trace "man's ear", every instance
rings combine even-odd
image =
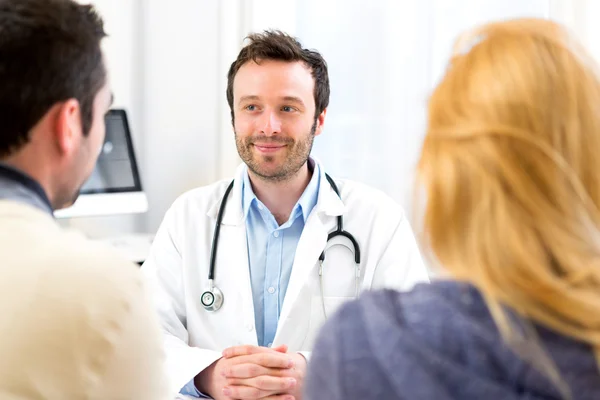
[[[317,117],[316,121],[315,136],[317,136],[321,134],[323,129],[325,118],[327,111],[327,109],[324,109],[321,114]]]
[[[82,127],[80,107],[78,100],[74,99],[70,99],[56,106],[57,108],[54,120],[54,134],[55,142],[59,150],[63,154],[70,154],[74,149],[79,147],[81,141],[82,131]]]

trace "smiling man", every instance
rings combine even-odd
[[[221,399],[300,399],[306,365],[316,334],[327,317],[344,302],[353,299],[363,290],[385,287],[407,289],[428,278],[410,227],[401,207],[381,192],[360,184],[326,175],[325,167],[310,157],[313,140],[323,132],[330,91],[326,62],[318,52],[304,49],[296,39],[277,30],[248,36],[249,40],[229,69],[227,92],[238,153],[243,161],[234,178],[193,190],[181,196],[168,211],[154,241],[151,253],[142,269],[151,283],[164,331],[171,380],[175,389],[194,396]],[[327,241],[333,231],[337,236]]]

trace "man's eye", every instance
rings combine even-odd
[[[282,106],[282,111],[286,112],[290,112],[294,111],[294,108],[289,106],[284,106],[283,108]]]
[[[256,106],[254,105],[249,105],[244,108],[249,111],[254,111],[256,110]]]

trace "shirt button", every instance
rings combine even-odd
[[[274,343],[268,343],[268,347],[272,347],[272,344]]]
[[[274,237],[278,238],[279,236],[279,231],[276,231],[273,233]]]
[[[259,210],[263,210],[264,208],[262,204],[258,204],[258,208]]]
[[[254,330],[254,326],[252,324],[248,324],[247,326],[247,330],[250,332],[252,332]]]
[[[268,290],[269,293],[272,294],[275,292],[275,288],[273,287],[269,287]]]

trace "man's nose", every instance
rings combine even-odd
[[[260,125],[261,133],[267,136],[276,135],[281,133],[281,124],[282,126],[281,120],[275,111],[266,111],[263,115]]]

